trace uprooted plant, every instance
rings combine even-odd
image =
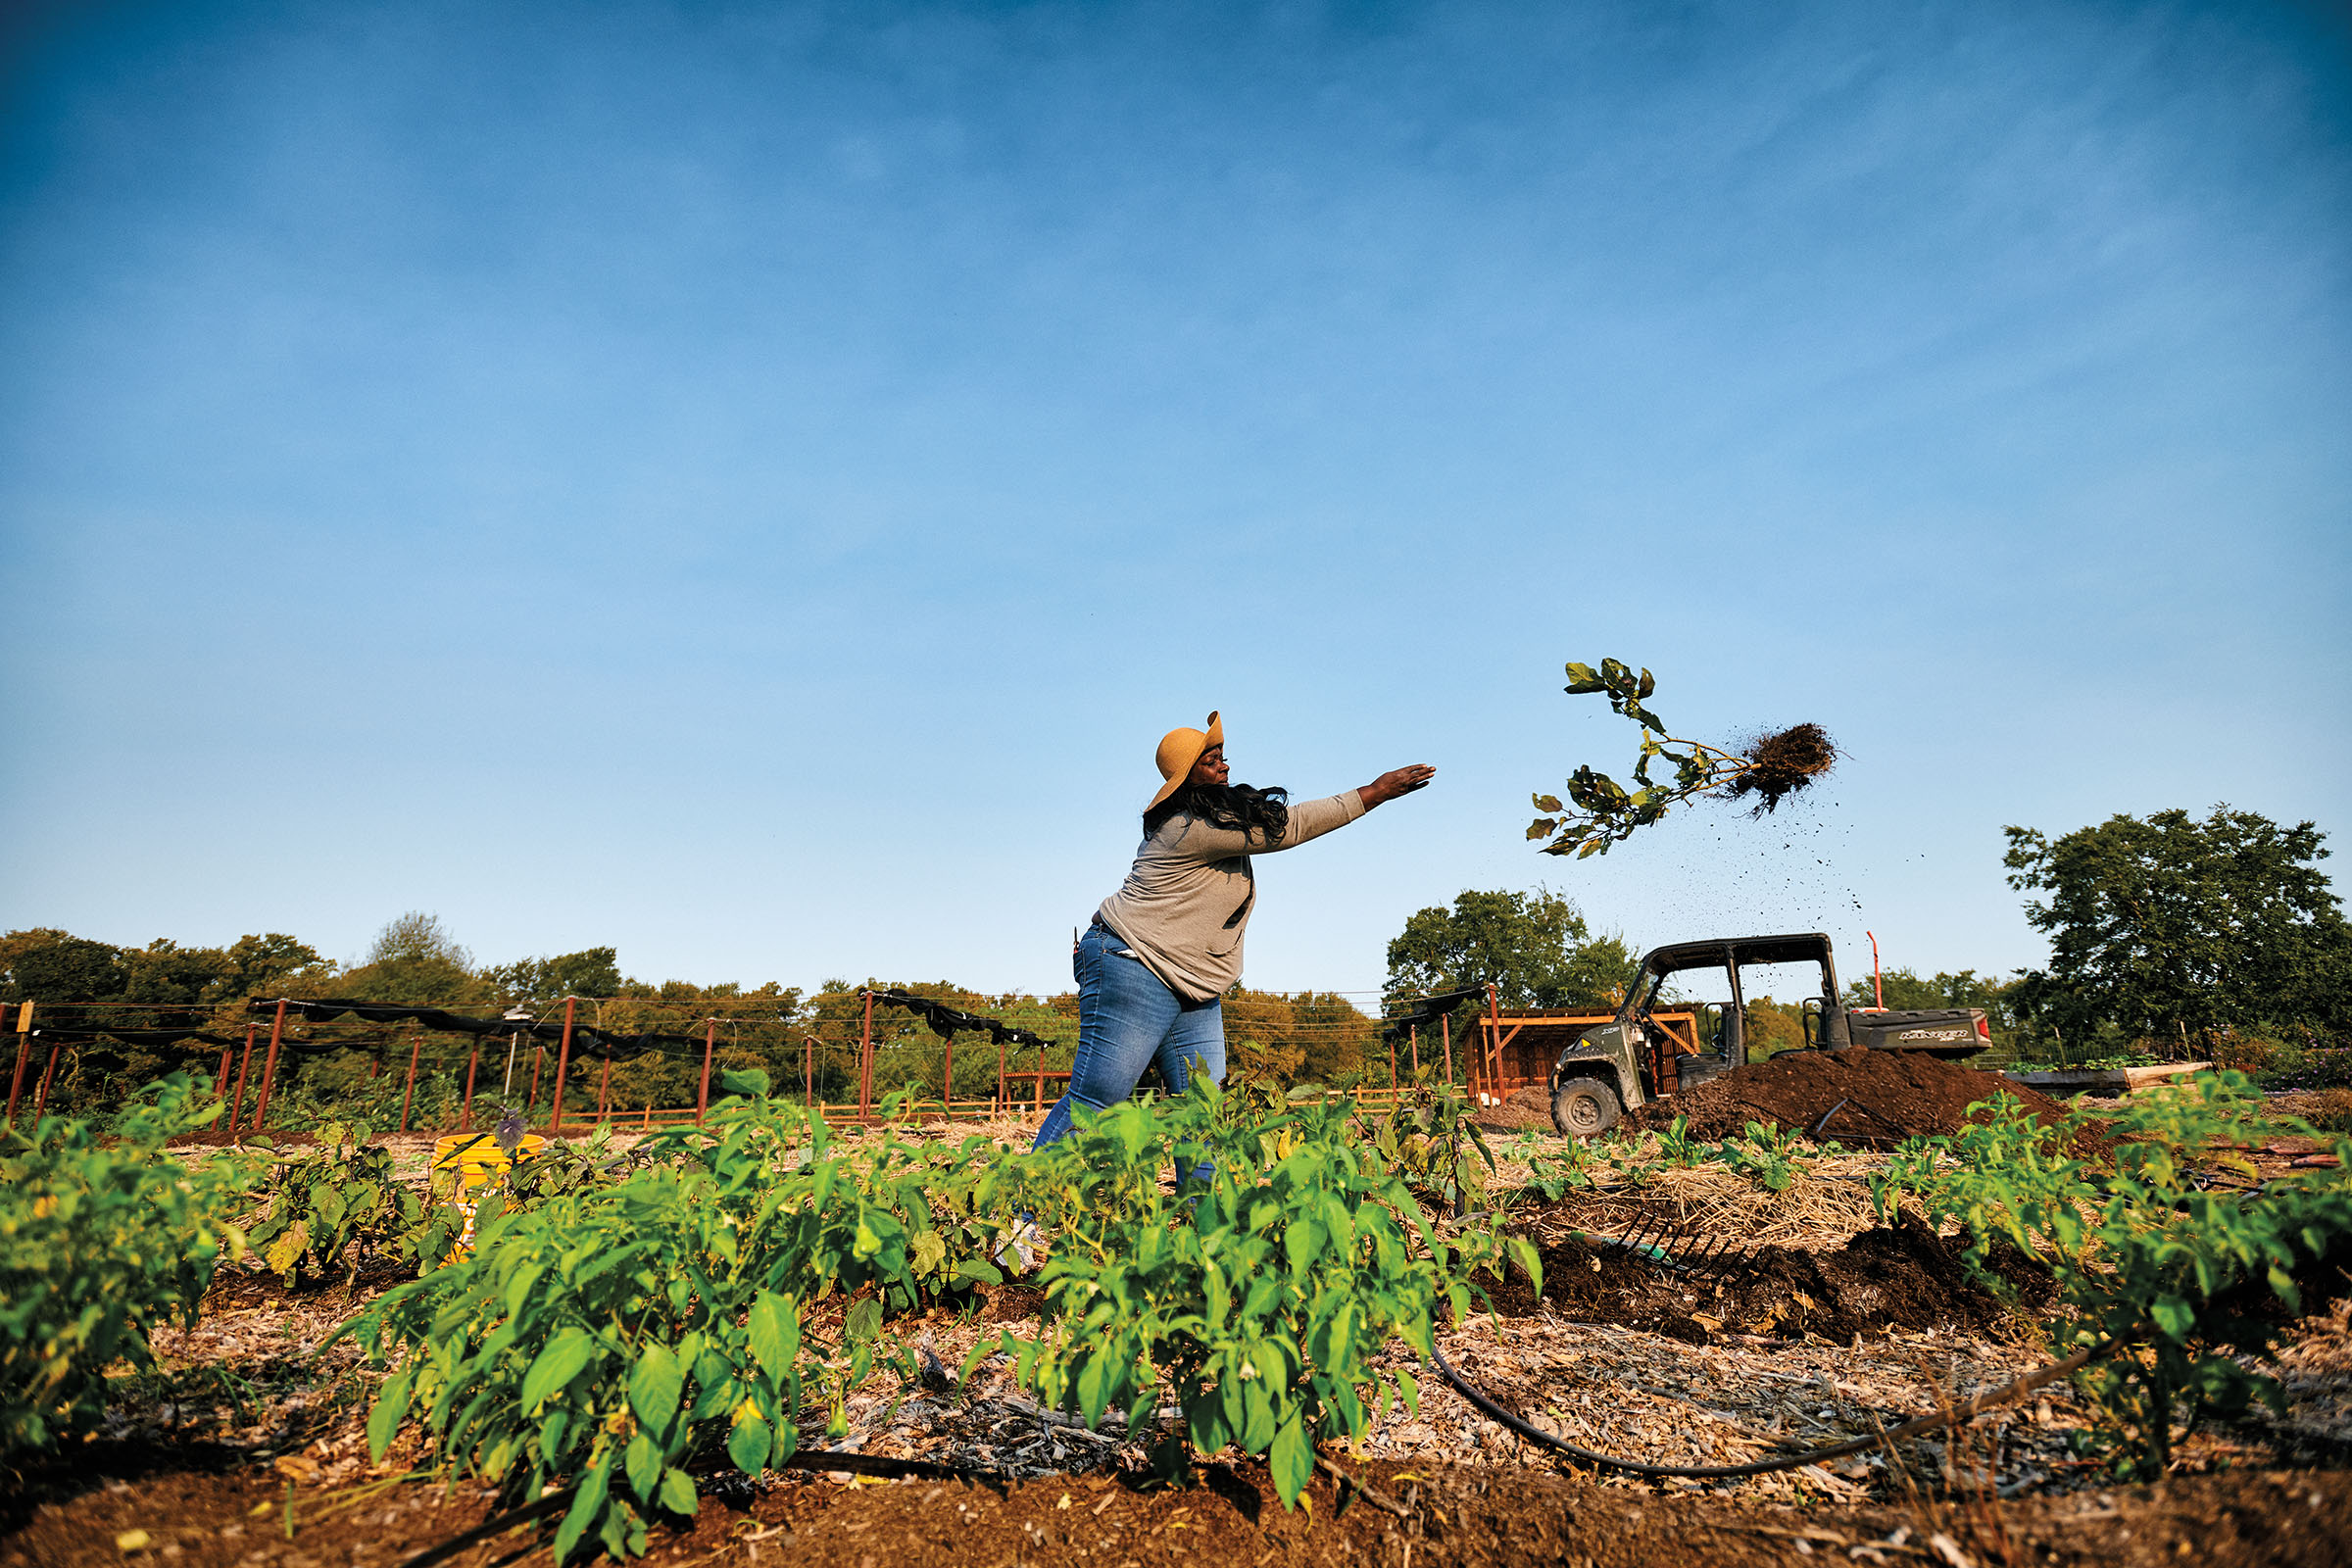
[[[1764,815],[1831,771],[1839,753],[1819,724],[1805,723],[1754,735],[1729,747],[1669,736],[1661,719],[1644,705],[1657,688],[1653,674],[1605,658],[1598,668],[1574,661],[1566,664],[1569,695],[1605,694],[1613,711],[1636,721],[1642,732],[1632,791],[1588,764],[1580,765],[1566,784],[1568,802],[1542,792],[1532,798],[1541,815],[1527,829],[1528,840],[1544,840],[1544,853],[1584,857],[1601,853],[1662,817],[1673,808],[1706,794],[1729,802],[1755,797],[1751,814]],[[1651,766],[1661,762],[1673,768],[1671,782],[1654,779]]]
[[[2091,1438],[2119,1472],[2146,1477],[2166,1469],[2180,1424],[2241,1414],[2257,1396],[2279,1408],[2278,1383],[2243,1364],[2269,1356],[2285,1328],[2273,1300],[2292,1314],[2304,1306],[2302,1272],[2339,1256],[2352,1236],[2352,1176],[2341,1166],[2239,1189],[2213,1184],[2213,1166],[2252,1173],[2230,1151],[2307,1127],[2263,1117],[2259,1094],[2242,1074],[2209,1074],[2137,1097],[2096,1130],[2115,1141],[2112,1168],[2074,1156],[2085,1112],[2045,1125],[2005,1093],[1987,1102],[1988,1117],[1947,1137],[1917,1138],[1904,1145],[1874,1190],[1885,1212],[1906,1194],[1917,1196],[1932,1219],[1957,1221],[1969,1236],[1968,1257],[1996,1292],[2004,1287],[1985,1266],[1996,1240],[2010,1243],[2050,1268],[2069,1312],[2052,1331],[2062,1354],[2112,1342],[2119,1348],[2078,1373],[2078,1384],[2099,1416]],[[2352,1164],[2352,1137],[2336,1141],[2337,1155]]]

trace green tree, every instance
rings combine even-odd
[[[2288,829],[2260,815],[2219,806],[2202,821],[2178,808],[2140,819],[2124,814],[2049,841],[2039,831],[2010,825],[2005,859],[2012,888],[2047,891],[2047,902],[2027,902],[2028,919],[2051,937],[2051,965],[2027,975],[2018,998],[2027,1014],[2056,1023],[2077,1039],[2105,1024],[2131,1039],[2171,1040],[2181,1031],[2207,1045],[2221,1031],[2315,1025],[2334,1032],[2352,1024],[2352,932],[2318,862],[2328,856],[2323,834],[2308,820]]]
[[[11,931],[0,942],[0,1000],[9,1002],[92,1003],[121,999],[129,980],[121,948],[48,927]]]
[[[207,994],[207,1001],[238,1001],[257,998],[311,994],[336,976],[338,966],[310,946],[283,932],[242,936],[225,951],[221,973]]]
[[[1536,893],[1463,891],[1450,908],[1430,906],[1412,914],[1388,950],[1388,975],[1383,993],[1392,1000],[1492,982],[1502,1006],[1554,1008],[1615,1006],[1632,977],[1636,956],[1619,935],[1594,937],[1574,903],[1544,890]]]
[[[542,1000],[568,996],[608,998],[621,995],[627,985],[617,966],[616,948],[602,947],[551,957],[526,958],[489,968],[482,973],[497,991],[500,1001]]]
[[[479,1000],[486,989],[473,972],[471,955],[451,936],[436,915],[412,910],[386,924],[360,964],[341,977],[338,989],[357,1000],[426,1005],[452,1005]]]
[[[1323,1082],[1367,1070],[1377,1051],[1377,1021],[1338,994],[1308,992],[1290,994],[1235,988],[1222,1000],[1230,1073],[1290,1083],[1301,1080]]]

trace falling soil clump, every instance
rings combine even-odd
[[[1804,790],[1833,768],[1838,752],[1821,725],[1808,722],[1749,739],[1739,754],[1749,764],[1723,789],[1724,799],[1736,801],[1752,794],[1758,798],[1751,813],[1759,817],[1776,809],[1785,797]]]
[[[2015,1311],[1970,1272],[1958,1241],[1940,1236],[1908,1214],[1892,1225],[1866,1230],[1834,1251],[1765,1247],[1716,1271],[1686,1273],[1604,1240],[1578,1233],[1537,1244],[1544,1274],[1541,1294],[1515,1265],[1499,1283],[1482,1276],[1495,1310],[1505,1316],[1533,1316],[1544,1306],[1574,1321],[1616,1323],[1701,1344],[1720,1331],[1792,1338],[1810,1333],[1841,1343],[1897,1329],[1978,1331],[1997,1326]],[[2055,1296],[2050,1275],[2023,1253],[2007,1250],[1995,1253],[1989,1266],[2021,1307],[2045,1307]]]
[[[1690,1091],[1645,1105],[1627,1119],[1637,1127],[1663,1128],[1682,1115],[1690,1137],[1718,1140],[1740,1135],[1750,1120],[1821,1140],[1861,1147],[1888,1147],[1914,1135],[1951,1135],[1972,1119],[1970,1107],[2004,1092],[2018,1099],[2038,1121],[2053,1126],[2069,1114],[2066,1105],[2026,1086],[1921,1052],[1849,1050],[1787,1052],[1765,1062],[1741,1066]],[[2088,1132],[2077,1135],[2074,1152],[2087,1158],[2104,1157],[2110,1149],[2105,1140]]]

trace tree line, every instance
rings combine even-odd
[[[2050,962],[2004,976],[1892,969],[1880,978],[1888,1007],[1978,1006],[1987,1011],[1998,1059],[2085,1055],[2173,1045],[2260,1066],[2264,1051],[2338,1044],[2352,1029],[2352,931],[2319,863],[2329,855],[2319,829],[2218,807],[2203,819],[2179,810],[2113,818],[2055,837],[2013,825],[2003,862],[2033,924],[2050,937]],[[132,949],[43,927],[0,936],[0,1001],[49,1004],[48,1029],[242,1032],[252,1000],[334,998],[540,1017],[567,997],[591,999],[589,1021],[621,1033],[715,1034],[718,1065],[759,1068],[836,1103],[854,1097],[863,989],[896,989],[1026,1030],[1047,1044],[1007,1048],[1003,1064],[1015,1071],[1067,1070],[1077,1034],[1077,996],[986,993],[944,981],[829,980],[812,992],[782,985],[650,983],[623,974],[614,947],[480,964],[433,914],[413,911],[388,922],[358,961],[343,965],[287,933],[247,934],[220,948],[185,947],[166,938]],[[1492,983],[1502,1007],[1609,1011],[1622,1002],[1641,953],[1621,933],[1595,932],[1575,903],[1553,892],[1464,891],[1449,905],[1417,909],[1388,946],[1382,1003],[1392,1014],[1412,998]],[[1338,993],[1236,990],[1226,1000],[1229,1060],[1244,1075],[1286,1082],[1386,1083],[1391,1054],[1374,1012]],[[384,1070],[417,1036],[412,1025],[305,1028],[283,1075],[288,1115],[354,1103],[397,1105],[400,1075]],[[878,1093],[900,1088],[974,1101],[995,1094],[1001,1056],[986,1034],[962,1034],[952,1048],[918,1019],[885,1007],[875,1014]],[[55,1100],[99,1108],[167,1070],[214,1065],[213,1049],[95,1045],[73,1053]],[[691,1105],[700,1083],[700,1053],[672,1049],[615,1060],[607,1085],[601,1061],[574,1061],[566,1096],[605,1093],[620,1107]],[[458,1095],[471,1044],[440,1038],[427,1046],[417,1117],[438,1120]],[[1800,999],[1745,998],[1751,1057],[1801,1046]],[[490,1098],[520,1102],[532,1092],[496,1059]],[[1847,1005],[1876,1001],[1870,976],[1848,976]],[[541,1060],[537,1104],[553,1097],[552,1066]],[[1468,1031],[1476,1003],[1464,1004],[1451,1027]]]

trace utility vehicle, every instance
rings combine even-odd
[[[1614,1020],[1587,1029],[1559,1054],[1550,1071],[1551,1116],[1556,1128],[1568,1136],[1591,1137],[1615,1125],[1624,1111],[1697,1086],[1746,1061],[1742,967],[1815,962],[1821,978],[1820,994],[1802,1002],[1804,1049],[1922,1051],[1947,1059],[1971,1056],[1990,1046],[1989,1023],[1983,1008],[1897,1009],[1850,1007],[1841,1001],[1830,937],[1814,933],[1693,941],[1658,948],[1645,956]],[[1720,973],[1728,980],[1731,1002],[1694,1005],[1669,996],[1674,978],[1704,970]],[[1694,1039],[1657,1022],[1653,1013],[1699,1014]]]

